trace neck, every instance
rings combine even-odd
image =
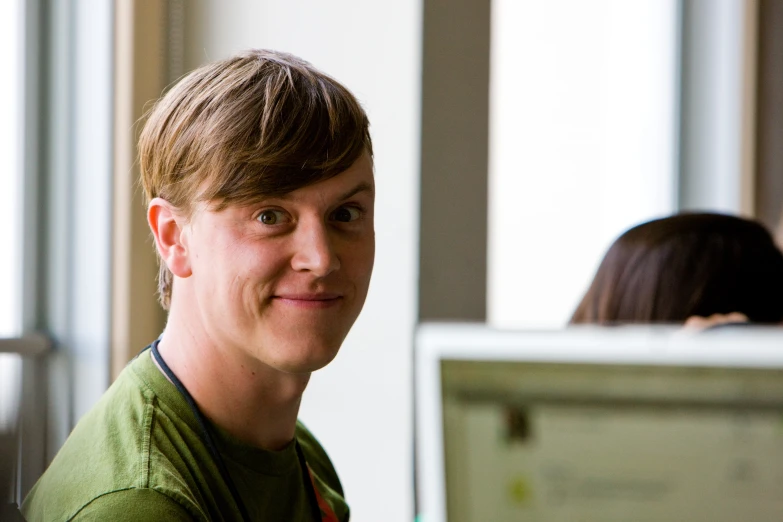
[[[297,417],[302,395],[311,375],[284,373],[268,366],[253,358],[240,347],[222,345],[211,338],[196,321],[190,321],[175,312],[173,306],[166,328],[158,347],[163,359],[192,396],[200,411],[213,423],[241,441],[254,446],[273,451],[283,449],[294,437]]]

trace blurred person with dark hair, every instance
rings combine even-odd
[[[705,327],[720,323],[748,321],[763,324],[777,324],[783,322],[783,255],[776,245],[770,232],[758,222],[733,216],[713,213],[684,213],[665,218],[653,220],[629,229],[614,242],[606,253],[588,290],[571,318],[571,324],[674,323]]]
[[[302,521],[335,522],[348,520],[349,512],[338,475],[322,446],[297,419],[301,399],[312,373],[332,362],[365,302],[374,262],[374,173],[368,118],[356,99],[346,88],[305,61],[285,53],[255,50],[196,69],[170,90],[152,109],[139,139],[141,180],[148,205],[148,220],[160,260],[159,293],[168,318],[164,334],[130,363],[94,408],[81,419],[50,466],[22,504],[28,521]]]

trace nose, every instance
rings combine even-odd
[[[307,271],[318,277],[324,277],[340,268],[340,262],[336,252],[326,223],[320,220],[313,220],[299,223],[296,231],[295,250],[291,262],[293,269],[297,271]]]

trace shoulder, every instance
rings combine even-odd
[[[68,520],[87,502],[106,493],[139,485],[137,481],[142,467],[145,435],[144,428],[152,414],[151,399],[137,386],[127,368],[93,408],[81,418],[47,469],[28,495],[23,505],[24,514],[28,519]]]
[[[205,519],[188,511],[186,507],[161,492],[145,488],[135,488],[108,493],[93,500],[81,509],[71,520],[75,522],[100,521],[110,520],[120,522],[150,522],[162,520],[177,522],[193,522]]]
[[[78,423],[48,468],[29,493],[23,504],[23,513],[28,520],[62,521],[71,519],[78,513],[92,513],[96,508],[105,509],[139,496],[166,499],[177,498],[180,505],[196,505],[198,499],[187,481],[182,478],[180,460],[194,460],[188,452],[190,444],[182,443],[183,437],[179,432],[181,425],[162,410],[154,392],[142,382],[133,370],[134,361],[120,376],[99,401]],[[103,520],[125,520],[111,516]],[[132,509],[128,515],[136,515]]]

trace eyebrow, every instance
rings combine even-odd
[[[341,195],[338,200],[342,201],[350,198],[361,192],[368,192],[371,194],[374,192],[373,187],[370,183],[366,182],[360,182],[357,186]]]
[[[368,192],[371,194],[374,192],[373,185],[370,183],[362,181],[353,188],[338,196],[337,200],[342,201],[346,200],[360,193],[364,192]],[[270,198],[264,198],[267,199],[292,200],[291,193],[283,194],[282,195]]]

